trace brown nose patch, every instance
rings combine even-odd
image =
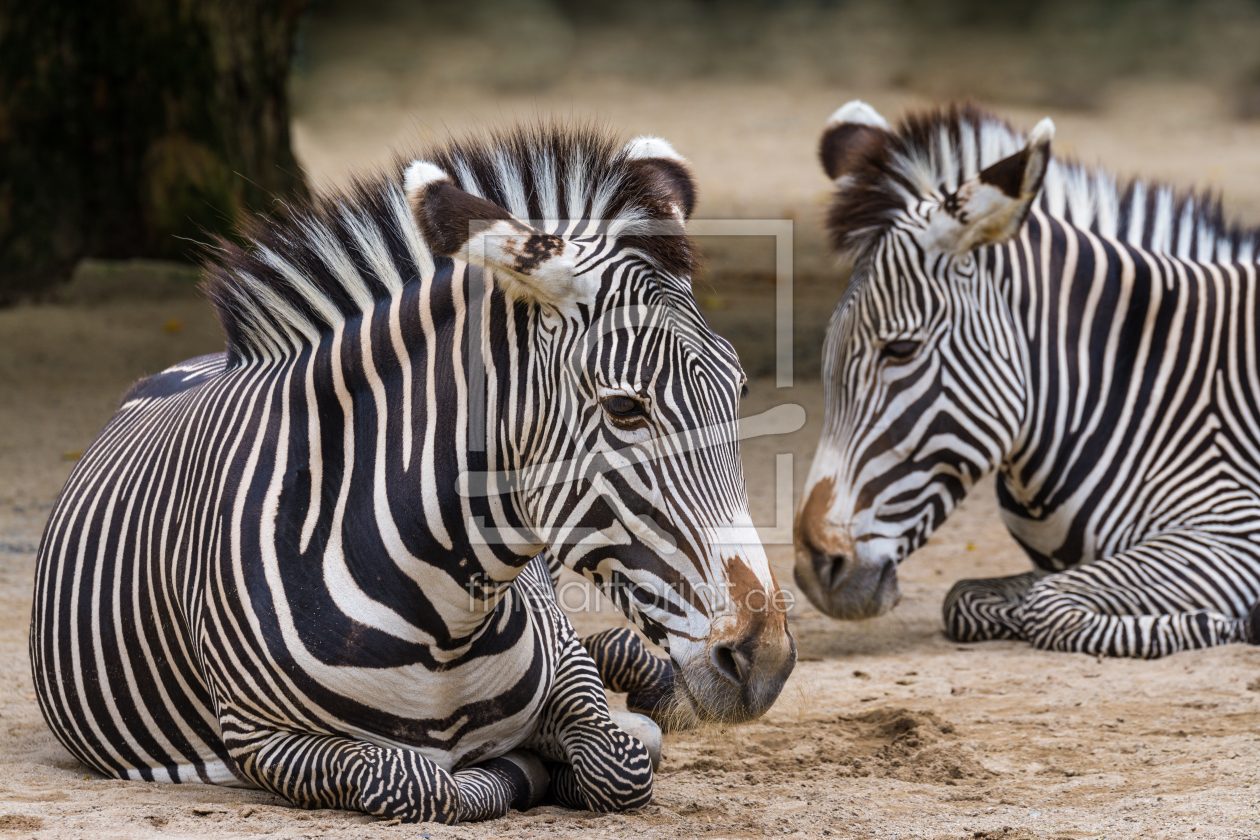
[[[769,592],[749,566],[740,558],[724,558],[729,589],[727,593],[736,606],[736,625],[731,636],[737,639],[745,639],[752,635],[760,635],[779,627],[786,628],[786,606],[772,572]]]
[[[831,545],[835,540],[826,524],[826,517],[832,506],[835,496],[833,479],[828,477],[820,480],[814,486],[798,513],[794,530],[794,538],[798,546],[825,553],[836,553]]]

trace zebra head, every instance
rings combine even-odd
[[[592,581],[651,639],[671,654],[679,702],[702,719],[737,721],[758,717],[775,701],[796,660],[783,600],[749,516],[737,435],[737,412],[745,377],[731,345],[707,328],[690,289],[693,247],[684,230],[696,192],[686,163],[665,141],[642,137],[623,147],[518,160],[531,175],[533,197],[479,187],[475,173],[455,160],[413,163],[406,172],[405,189],[422,234],[435,251],[486,271],[506,314],[500,336],[492,317],[486,333],[519,351],[489,348],[500,404],[488,412],[499,418],[489,448],[501,459],[486,492],[510,511],[501,517],[517,535],[520,557],[546,548],[562,563]]]
[[[870,106],[853,101],[836,112],[823,134],[820,157],[837,190],[828,220],[835,249],[853,268],[848,287],[829,324],[824,350],[825,424],[795,523],[796,580],[809,599],[829,616],[846,619],[872,618],[891,609],[901,599],[896,564],[924,543],[977,480],[997,466],[1019,436],[1026,402],[1026,364],[1014,321],[999,288],[1001,249],[993,247],[1018,235],[1046,176],[1053,125],[1043,120],[1023,147],[977,150],[980,134],[966,130],[967,121],[909,117],[896,133]],[[980,170],[976,158],[998,161]]]

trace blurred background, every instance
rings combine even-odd
[[[200,247],[248,214],[272,212],[279,201],[335,190],[356,173],[371,173],[407,151],[468,131],[533,119],[596,122],[624,137],[659,134],[691,160],[700,190],[696,218],[791,220],[795,374],[804,391],[778,397],[816,404],[823,332],[846,279],[828,256],[821,220],[831,189],[816,160],[816,142],[829,114],[848,100],[862,97],[893,121],[907,109],[972,98],[1024,129],[1049,114],[1056,122],[1055,150],[1114,171],[1219,190],[1228,216],[1260,225],[1260,3],[1255,0],[745,0],[459,0],[111,0],[102,3],[0,1],[0,413],[1,465],[7,476],[29,475],[33,483],[0,487],[0,512],[7,497],[51,501],[76,456],[109,416],[126,385],[186,357],[222,349],[222,338],[210,309],[195,293]],[[704,237],[705,269],[695,279],[697,298],[712,326],[733,342],[749,375],[767,377],[775,371],[775,239]],[[817,436],[812,417],[797,447],[806,458]]]
[[[817,373],[822,330],[845,281],[829,260],[820,221],[830,188],[815,159],[816,138],[831,111],[851,98],[865,98],[892,119],[907,108],[969,97],[990,106],[1022,128],[1049,114],[1059,124],[1055,148],[1114,171],[1221,189],[1228,213],[1260,224],[1260,3],[1253,0],[755,0],[460,0],[121,0],[90,4],[61,0],[36,4],[0,1],[0,303],[101,300],[129,294],[149,299],[185,293],[196,281],[197,244],[229,231],[242,214],[271,211],[274,199],[328,191],[402,152],[466,130],[537,118],[599,122],[625,137],[658,133],[692,161],[701,189],[697,217],[793,220],[798,374]],[[716,327],[731,337],[754,375],[773,370],[773,338],[765,312],[773,293],[773,238],[707,239],[707,271],[696,281],[700,301]]]

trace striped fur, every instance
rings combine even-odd
[[[694,201],[686,168],[663,140],[635,141],[620,149],[598,131],[527,128],[428,150],[425,165],[450,176],[441,200],[405,195],[401,170],[249,226],[245,249],[220,242],[205,285],[225,327],[227,352],[186,362],[137,384],[76,467],[50,517],[39,551],[31,646],[36,692],[52,732],[78,759],[117,779],[257,785],[308,807],[343,807],[406,820],[482,820],[537,801],[547,784],[560,804],[603,811],[643,806],[652,795],[648,749],[610,719],[598,670],[558,608],[541,550],[595,582],[672,658],[672,674],[698,715],[737,721],[760,713],[773,701],[795,658],[783,614],[755,614],[733,596],[748,590],[777,591],[749,522],[734,425],[743,376],[731,347],[707,329],[689,292],[690,246],[679,209]],[[468,264],[423,238],[419,221],[468,225],[457,209],[473,206],[529,219],[515,224],[578,258],[565,275],[539,256],[501,270]]]
[[[853,167],[834,178],[837,192],[828,214],[828,227],[834,249],[841,258],[852,261],[904,219],[907,208],[954,192],[983,169],[1024,149],[1028,137],[1000,118],[971,104],[907,114],[896,132],[884,131]],[[1069,159],[1052,158],[1047,169],[1038,205],[1046,215],[1070,226],[1150,252],[1198,262],[1254,262],[1260,252],[1260,231],[1225,221],[1219,198],[1209,192],[1179,191],[1170,186],[1138,178],[1123,181],[1105,169],[1088,167]],[[846,291],[855,293],[861,284],[853,282]]]
[[[649,717],[667,730],[689,728],[696,721],[686,708],[675,706],[673,671],[669,662],[653,655],[640,643],[632,631],[626,628],[613,628],[583,639],[582,643],[597,665],[601,680],[609,691],[627,694],[626,703],[629,710]]]
[[[828,131],[837,188],[830,216],[834,243],[853,268],[853,279],[829,326],[825,355],[827,419],[797,522],[797,579],[816,605],[839,618],[885,612],[899,599],[895,565],[920,546],[980,477],[996,468],[1002,517],[1039,571],[1005,580],[960,582],[945,601],[946,630],[956,639],[1022,638],[1042,648],[1144,658],[1252,638],[1247,618],[1260,596],[1260,406],[1256,402],[1257,232],[1223,222],[1217,201],[1136,180],[1120,187],[1108,173],[1053,159],[1039,171],[1030,164],[1032,144],[1002,121],[970,107],[911,114],[894,132],[861,103],[845,107]],[[974,248],[957,245],[980,223],[960,202],[990,184],[986,213],[1015,204],[1019,175],[1040,177],[1022,225]]]

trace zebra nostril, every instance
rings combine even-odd
[[[845,579],[850,562],[850,558],[846,554],[830,555],[823,554],[816,559],[816,568],[818,572],[819,581],[825,591],[830,592],[836,591]]]
[[[726,643],[716,643],[710,649],[709,657],[712,667],[720,676],[737,685],[743,685],[746,669],[741,668],[740,658],[732,646]]]
[[[889,585],[896,574],[896,561],[889,559],[886,560],[881,568],[877,589],[883,589]]]

